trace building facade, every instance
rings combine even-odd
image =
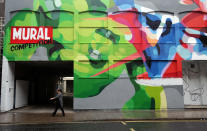
[[[2,74],[1,72],[2,68],[2,59],[3,45],[3,39],[4,33],[3,29],[4,25],[4,16],[5,12],[4,14],[5,7],[4,0],[1,0],[0,3],[0,62],[1,60],[0,65],[0,74]],[[1,90],[0,92],[0,102],[1,100]],[[0,86],[1,84],[1,75],[0,76]],[[1,106],[1,101],[0,103],[0,108]]]
[[[207,55],[207,1],[193,0],[111,0],[18,0],[18,3],[13,0],[6,0],[6,22],[3,57],[2,102],[1,110],[9,110],[14,108],[15,98],[17,90],[17,82],[19,78],[15,76],[18,71],[15,67],[19,62],[36,63],[46,62],[61,62],[61,66],[68,62],[72,62],[74,82],[74,109],[156,109],[185,108],[186,105],[195,106],[203,106],[207,105],[207,85],[206,81],[207,77],[206,65]]]

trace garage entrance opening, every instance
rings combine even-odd
[[[184,103],[186,108],[206,108],[207,106],[207,61],[184,61],[182,62],[183,80],[184,98]]]
[[[54,104],[48,99],[56,95],[56,89],[60,87],[63,91],[63,93],[64,107],[72,109],[73,107],[73,62],[71,61],[63,61],[47,62],[40,61],[36,62],[15,62],[15,79],[14,108],[17,108],[30,105],[46,106],[51,106]]]

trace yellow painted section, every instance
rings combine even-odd
[[[164,91],[164,89],[160,94],[161,101],[160,108],[162,109],[166,109],[167,107],[167,100],[166,95]]]

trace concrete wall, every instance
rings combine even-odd
[[[15,77],[14,73],[15,71],[15,67],[14,63],[10,62],[8,62],[8,60],[4,57],[3,56],[3,60],[2,77],[1,94],[1,111],[7,111],[13,109],[14,103],[14,81]]]
[[[200,88],[202,89],[201,92],[201,101],[202,105],[207,105],[207,71],[206,66],[207,68],[207,62],[203,61],[201,62],[200,63],[200,71],[201,69],[200,74]]]
[[[0,3],[0,17],[4,17],[5,13],[5,3],[3,2],[4,3]]]
[[[2,70],[2,51],[1,50],[3,46],[3,29],[2,25],[3,27],[4,18],[3,18],[5,15],[5,4],[4,3],[0,3],[0,58],[1,56],[0,61],[0,68],[1,66],[0,70]],[[0,89],[0,108],[1,106],[1,87]],[[0,86],[1,84],[1,80],[0,81]],[[0,79],[2,78],[0,75]]]
[[[15,108],[17,108],[21,107],[26,106],[28,105],[29,93],[29,81],[17,80],[16,81],[15,99]]]
[[[183,78],[184,82],[183,86],[184,90],[184,104],[187,105],[196,105],[198,106],[207,105],[207,72],[206,68],[207,66],[207,62],[203,61],[184,61],[183,64]]]

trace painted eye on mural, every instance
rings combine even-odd
[[[91,48],[89,48],[89,53],[90,59],[96,60],[100,60],[102,58],[100,52],[97,50],[95,50]]]
[[[114,44],[119,42],[120,38],[120,36],[116,34],[115,34],[111,31],[107,29],[103,28],[99,28],[98,30],[97,28],[95,32],[104,37],[105,37],[113,42]]]
[[[166,25],[165,29],[161,35],[163,37],[169,33],[170,33],[171,28],[172,24],[172,22],[169,18],[166,20],[166,24],[164,25]]]
[[[92,49],[94,48],[90,45],[89,44],[88,50],[89,56],[88,56],[91,66],[95,68],[101,68],[107,63],[105,62],[107,61],[103,60],[101,52],[97,49]]]
[[[152,30],[156,30],[159,26],[161,22],[161,20],[157,17],[149,14],[147,15],[146,16],[146,23]]]

